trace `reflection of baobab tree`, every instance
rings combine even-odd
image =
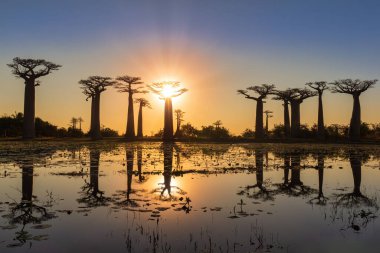
[[[245,193],[248,197],[256,199],[269,200],[273,200],[273,197],[274,191],[270,190],[267,189],[264,182],[264,158],[265,154],[264,150],[263,150],[259,148],[255,150],[255,163],[256,169],[255,167],[256,177],[256,183],[257,184],[253,185],[246,186],[245,191],[244,191],[240,193]],[[253,189],[257,189],[255,188],[259,189],[257,191],[251,194],[250,195],[250,190]]]
[[[9,217],[11,225],[21,224],[22,226],[20,231],[16,232],[16,237],[13,239],[18,242],[11,245],[12,247],[24,245],[28,240],[38,240],[47,239],[46,235],[37,237],[33,237],[29,232],[25,230],[26,224],[40,224],[46,221],[55,217],[54,213],[49,213],[45,207],[37,204],[38,200],[33,194],[33,180],[34,166],[32,161],[28,160],[23,162],[20,166],[22,170],[22,198],[20,203],[17,203],[13,206],[11,206]]]
[[[325,197],[323,191],[323,181],[324,177],[325,161],[325,153],[320,151],[320,152],[317,153],[317,164],[316,168],[318,171],[318,195],[309,201],[310,204],[322,205],[326,205],[328,198]]]
[[[377,218],[377,212],[379,208],[377,202],[376,198],[370,198],[361,192],[361,175],[362,163],[365,163],[368,159],[370,157],[363,152],[359,150],[349,150],[347,155],[351,166],[353,176],[354,186],[353,191],[349,193],[336,194],[336,198],[333,200],[332,207],[332,214],[330,215],[333,221],[340,220],[347,225],[345,229],[353,229],[354,231],[358,231],[366,227],[369,222]],[[344,208],[341,211],[340,208]],[[340,217],[336,215],[342,215]]]
[[[315,192],[315,190],[303,184],[301,180],[301,161],[302,155],[301,151],[295,151],[291,153],[286,152],[283,154],[284,158],[284,182],[280,184],[277,184],[278,188],[278,193],[284,193],[290,196],[296,196],[294,197],[303,196],[307,196]],[[290,172],[290,181],[289,178],[289,170]]]
[[[163,156],[164,162],[164,169],[163,173],[164,181],[165,182],[158,184],[163,186],[159,188],[154,190],[154,192],[159,192],[160,194],[160,199],[165,201],[169,201],[176,200],[177,198],[173,193],[172,189],[176,189],[178,194],[183,195],[187,193],[177,186],[173,186],[171,185],[172,181],[173,171],[173,153],[174,145],[169,143],[164,143],[162,146],[163,152],[164,158]]]
[[[152,92],[158,95],[160,99],[165,100],[165,107],[164,126],[163,141],[172,141],[174,137],[173,134],[173,115],[172,102],[172,98],[177,97],[181,95],[188,90],[185,88],[181,88],[181,83],[174,81],[169,81],[165,82],[157,82],[152,84],[148,86]]]
[[[82,188],[81,196],[78,200],[79,203],[83,203],[90,207],[103,206],[107,205],[110,199],[104,196],[104,191],[99,190],[99,172],[100,152],[97,148],[90,148],[90,183],[85,180],[85,184]]]
[[[142,169],[143,161],[142,157],[143,157],[142,147],[143,146],[139,145],[137,147],[137,164],[138,172],[137,170],[138,178],[138,182],[141,183],[145,182],[147,179],[143,174]]]
[[[371,199],[364,195],[361,191],[361,181],[362,163],[364,163],[368,160],[368,156],[359,151],[350,150],[347,155],[348,155],[349,160],[351,167],[353,176],[354,186],[353,191],[350,193],[337,194],[336,203],[337,205],[341,205],[346,207],[367,206],[376,206],[376,201]]]

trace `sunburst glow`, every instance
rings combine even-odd
[[[176,91],[173,86],[166,84],[168,85],[164,85],[163,87],[162,94],[164,98],[169,98],[173,96],[176,92]]]

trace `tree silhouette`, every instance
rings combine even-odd
[[[83,203],[90,207],[106,206],[110,200],[110,198],[104,196],[104,191],[99,190],[99,173],[100,153],[101,153],[99,149],[89,146],[90,151],[89,155],[90,157],[90,182],[85,181],[85,186],[82,187],[82,192],[81,196],[78,200],[79,203]]]
[[[312,82],[306,83],[306,85],[313,89],[317,91],[318,95],[318,138],[322,140],[323,139],[325,139],[325,130],[324,121],[323,106],[322,95],[323,97],[323,92],[328,89],[327,82],[323,81],[320,81],[316,82]]]
[[[255,100],[256,102],[256,123],[255,130],[256,138],[261,138],[264,136],[263,119],[263,105],[264,101],[263,101],[269,94],[273,94],[275,87],[274,85],[263,84],[260,86],[251,86],[249,87],[245,90],[237,90],[238,94],[241,94],[245,96],[245,98]],[[248,93],[249,91],[253,91],[259,95],[260,96],[254,97],[249,95]]]
[[[371,80],[364,80],[362,81],[358,79],[354,80],[350,79],[341,79],[343,80],[338,80],[331,83],[331,89],[333,93],[337,93],[352,94],[354,102],[353,107],[352,115],[350,123],[349,134],[350,139],[355,140],[361,139],[360,138],[361,112],[360,101],[359,96],[365,91],[373,87],[378,80],[377,79]]]
[[[134,77],[126,75],[118,77],[117,76],[116,80],[121,81],[116,84],[115,87],[120,92],[124,92],[128,93],[128,112],[127,121],[126,132],[125,137],[131,139],[135,138],[134,118],[133,99],[133,95],[135,94],[142,93],[146,93],[149,91],[143,90],[142,82],[140,77]]]
[[[176,116],[176,122],[177,128],[174,136],[176,137],[180,137],[182,136],[181,129],[181,124],[184,120],[183,119],[185,112],[181,111],[183,110],[178,109],[174,111],[174,112]]]
[[[135,103],[138,103],[139,105],[138,122],[138,126],[137,137],[139,138],[143,138],[143,107],[152,108],[148,100],[144,98],[137,98],[136,100],[135,98]]]
[[[289,111],[289,104],[290,100],[292,97],[293,91],[289,89],[282,91],[276,90],[274,93],[275,97],[272,99],[283,101],[284,111],[284,124],[285,136],[290,138],[291,134],[290,118]]]
[[[70,121],[71,126],[72,124],[72,129],[75,130],[76,129],[76,125],[78,121],[77,119],[78,118],[72,117]]]
[[[54,70],[58,70],[61,66],[45,60],[41,59],[22,59],[18,57],[14,58],[12,63],[6,65],[12,69],[12,73],[18,78],[24,79],[25,86],[24,101],[24,109],[23,132],[23,139],[31,139],[35,138],[35,87],[40,85],[40,81],[36,80],[39,78],[45,76],[49,74]]]
[[[79,124],[79,130],[82,131],[82,124],[84,121],[82,117],[78,117],[80,118],[77,118],[77,120]]]
[[[101,93],[105,91],[108,86],[113,86],[116,82],[111,79],[113,78],[108,77],[94,76],[90,76],[89,78],[84,80],[80,80],[79,83],[83,92],[86,96],[86,100],[91,99],[91,119],[90,134],[92,139],[101,139],[100,124],[100,97]]]
[[[317,165],[316,168],[318,171],[318,195],[312,199],[307,202],[311,204],[322,205],[326,205],[327,199],[324,195],[323,190],[324,171],[325,167],[325,156],[326,156],[325,152],[319,152],[321,151],[317,152],[317,158],[316,156],[317,161]]]
[[[263,112],[266,116],[266,127],[265,125],[266,132],[268,135],[269,128],[268,124],[269,118],[273,117],[274,116],[270,114],[274,114],[272,113],[274,112],[267,110]]]
[[[173,141],[174,136],[173,135],[173,117],[172,102],[172,98],[177,97],[188,91],[186,88],[181,88],[180,82],[174,81],[168,81],[164,82],[155,82],[148,86],[151,91],[159,96],[159,98],[165,100],[165,107],[164,126],[163,141]]]
[[[310,90],[306,88],[302,89],[296,89],[298,88],[294,89],[290,89],[289,92],[291,93],[290,97],[291,113],[291,136],[294,137],[299,137],[300,127],[301,126],[300,119],[300,106],[303,102],[306,99],[317,95],[317,93]]]
[[[220,129],[222,125],[222,121],[221,120],[218,120],[212,124],[214,125],[216,130]]]

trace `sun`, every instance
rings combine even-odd
[[[163,97],[165,98],[169,98],[173,96],[175,94],[176,90],[171,85],[167,84],[166,83],[163,87],[162,92]]]

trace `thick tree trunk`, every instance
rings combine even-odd
[[[35,85],[34,81],[26,81],[25,83],[24,104],[24,109],[23,130],[23,138],[26,139],[31,139],[35,138]]]
[[[267,114],[266,116],[266,127],[265,125],[266,134],[268,134],[269,127],[268,124],[268,120],[269,118]]]
[[[288,184],[289,182],[289,171],[291,167],[290,162],[290,156],[287,154],[285,154],[284,159],[284,184]]]
[[[255,134],[256,138],[259,139],[264,137],[263,119],[263,103],[262,99],[258,99],[257,101],[256,110],[256,117]]]
[[[93,98],[94,106],[93,104],[94,119],[93,126],[91,135],[92,139],[96,140],[101,138],[100,127],[100,93],[94,95],[94,100]]]
[[[97,150],[90,150],[90,186],[92,190],[92,194],[96,196],[99,191],[99,170],[100,152]]]
[[[360,135],[361,117],[361,111],[360,104],[359,95],[353,95],[354,102],[352,115],[350,124],[349,135],[350,139],[354,140],[358,140],[360,139]]]
[[[360,158],[357,157],[357,154],[351,154],[349,159],[352,170],[354,182],[354,188],[353,193],[358,196],[362,196],[360,188],[361,186],[361,166],[362,164]]]
[[[165,101],[164,123],[164,130],[163,137],[163,141],[173,141],[173,118],[172,103],[172,99],[170,98],[166,98]]]
[[[33,191],[33,168],[34,170],[33,164],[25,164],[21,166],[22,170],[22,201],[27,201],[31,202],[32,201]]]
[[[325,139],[325,132],[324,121],[323,104],[322,97],[322,93],[320,93],[318,97],[318,138],[322,140]]]
[[[137,137],[139,138],[143,138],[143,118],[142,113],[143,107],[141,102],[139,106],[138,121],[138,128]]]
[[[289,103],[288,101],[284,101],[284,125],[285,135],[286,137],[290,137],[291,135],[290,128],[290,124],[289,107]]]
[[[291,137],[295,138],[298,137],[299,137],[300,127],[300,104],[302,104],[298,101],[292,101],[291,104]]]
[[[127,125],[125,137],[131,139],[135,138],[134,120],[134,114],[133,103],[132,92],[129,93],[128,102],[128,110]]]
[[[89,134],[90,132],[90,136],[93,136],[93,134],[95,123],[95,104],[96,104],[94,96],[91,96],[91,114],[90,129]]]

